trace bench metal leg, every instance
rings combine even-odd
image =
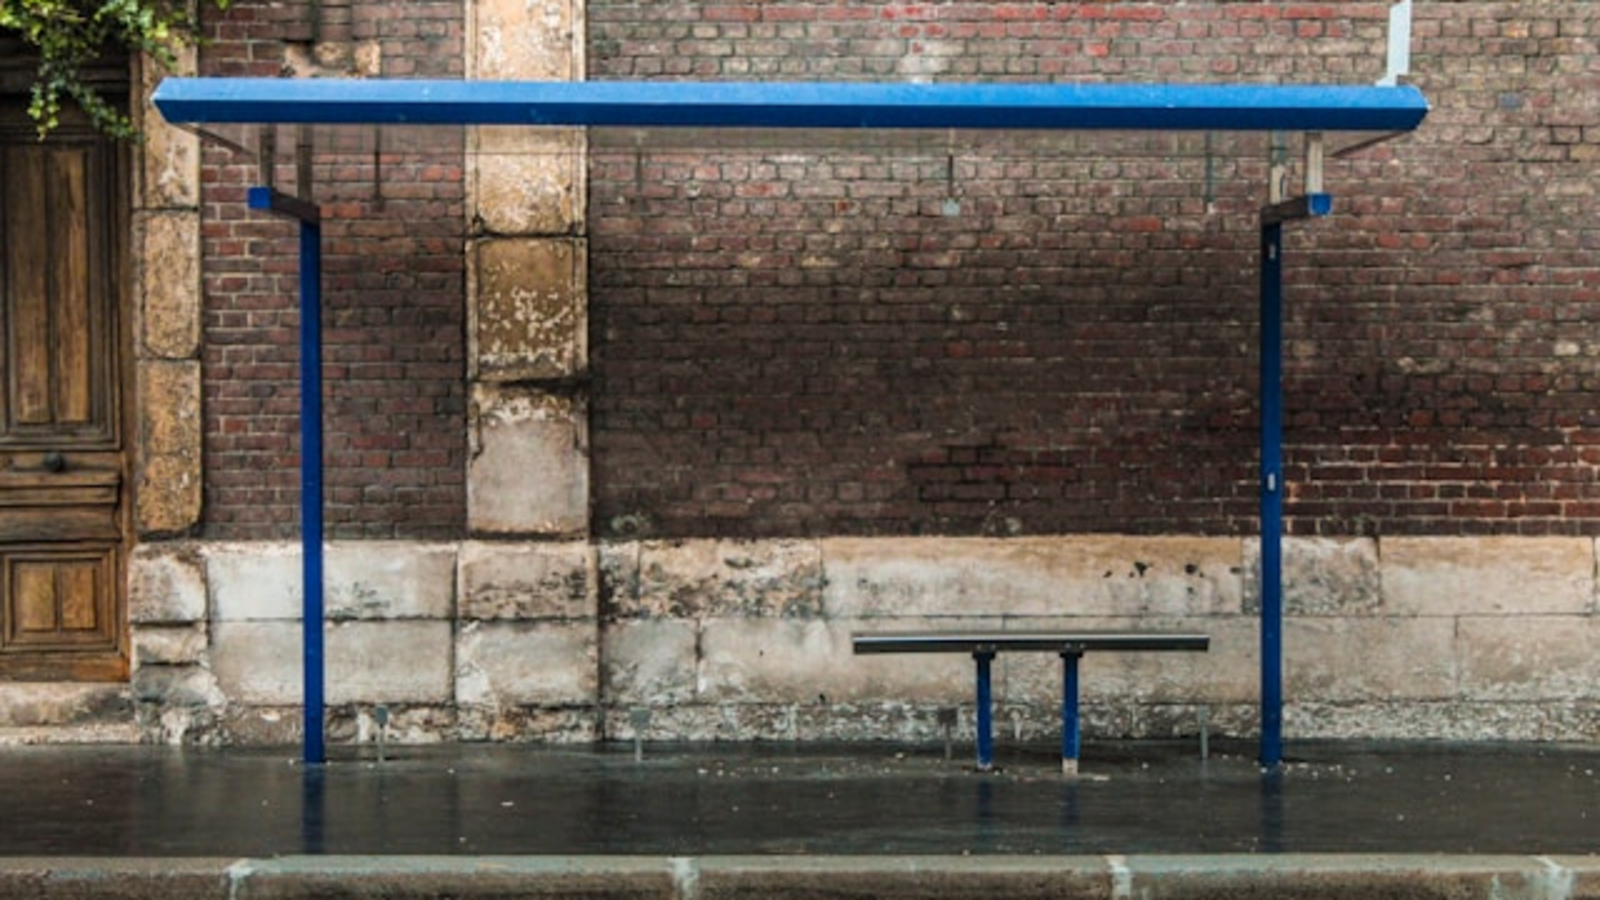
[[[973,653],[976,669],[976,741],[977,769],[981,772],[993,771],[993,742],[991,664],[996,654],[992,651],[979,650]]]
[[[1080,743],[1079,688],[1079,664],[1083,651],[1075,649],[1064,649],[1060,654],[1063,666],[1062,723],[1061,741],[1062,749],[1062,773],[1068,776],[1077,776],[1079,769]]]

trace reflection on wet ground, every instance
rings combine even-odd
[[[295,748],[208,750],[164,748],[0,747],[0,855],[265,856],[288,854],[993,854],[1343,852],[1600,854],[1600,746],[1311,744],[1292,747],[1293,760],[1273,773],[1261,772],[1248,745],[1220,746],[1203,762],[1192,743],[1095,744],[1084,758],[1085,778],[1063,781],[1050,748],[1011,748],[999,758],[1003,771],[983,776],[931,747],[718,744],[650,747],[637,763],[630,747],[593,749],[490,745],[390,748],[384,763],[352,748],[335,748],[328,766],[304,767]]]

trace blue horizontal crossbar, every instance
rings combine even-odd
[[[972,84],[733,82],[528,82],[218,78],[167,78],[157,87],[153,102],[170,123],[261,123],[714,127],[1218,130],[1345,131],[1395,132],[1413,130],[1429,111],[1423,94],[1412,86],[1131,84]]]

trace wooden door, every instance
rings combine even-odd
[[[17,108],[0,108],[0,616],[0,680],[113,680],[127,677],[127,633],[122,584],[127,524],[125,438],[122,422],[122,262],[127,223],[121,148],[73,120],[42,143]]]

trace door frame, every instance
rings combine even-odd
[[[0,683],[52,681],[91,682],[120,682],[129,679],[132,660],[128,590],[130,562],[137,539],[133,516],[135,460],[138,445],[137,382],[134,354],[135,315],[133,185],[134,150],[127,143],[94,135],[81,115],[63,115],[62,134],[71,138],[96,140],[105,156],[103,164],[104,194],[92,201],[88,211],[103,210],[106,222],[100,238],[105,242],[104,253],[90,263],[105,268],[93,275],[108,294],[108,306],[114,313],[105,344],[116,356],[110,372],[109,420],[115,432],[114,449],[117,461],[116,505],[112,514],[119,535],[108,567],[111,593],[106,613],[111,617],[112,644],[81,653],[68,650],[14,651],[0,657]],[[15,92],[25,80],[18,72],[28,67],[12,58],[0,67],[0,129],[9,137],[28,137],[35,127],[25,113],[26,97]],[[126,110],[133,82],[126,63],[120,66],[121,78],[110,77],[119,67],[109,64],[94,68],[92,75],[103,96]],[[19,541],[13,545],[20,553],[42,546]],[[0,36],[0,48],[8,40]]]

